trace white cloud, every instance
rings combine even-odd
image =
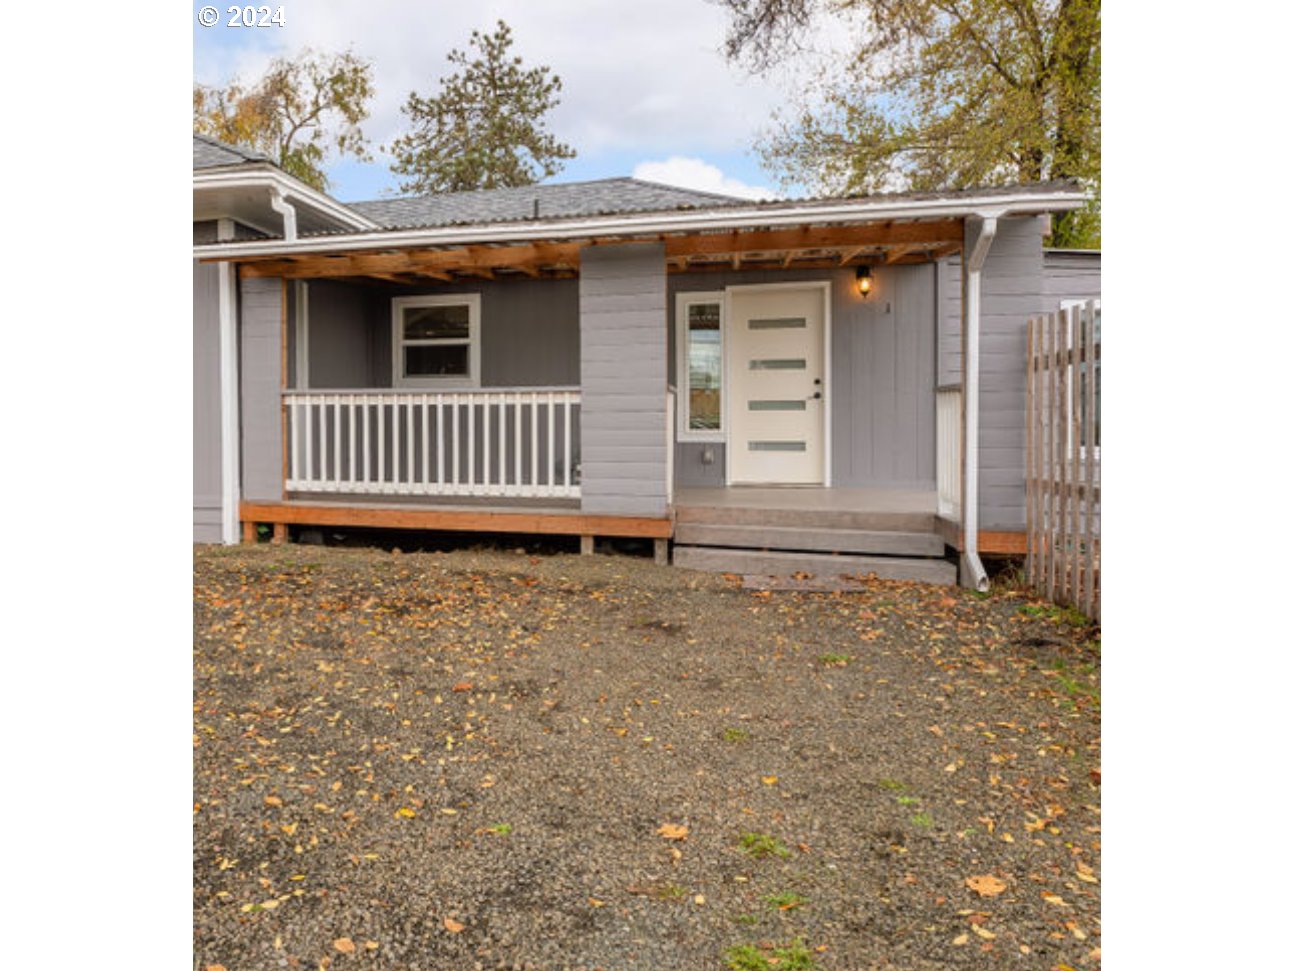
[[[627,151],[640,154],[733,152],[749,148],[776,108],[797,86],[786,72],[754,77],[728,62],[721,49],[729,18],[723,8],[700,0],[657,0],[642,4],[626,4],[621,0],[493,0],[467,5],[455,0],[369,0],[358,6],[351,0],[322,0],[292,11],[287,25],[267,43],[242,45],[199,45],[195,51],[195,81],[221,84],[238,72],[246,82],[257,77],[274,54],[292,54],[306,46],[329,51],[349,48],[374,62],[377,93],[366,130],[375,143],[386,143],[404,128],[399,109],[411,90],[431,93],[438,78],[449,70],[445,56],[451,48],[466,49],[472,29],[487,31],[501,18],[513,27],[514,50],[528,65],[545,64],[563,79],[562,102],[551,118],[551,130],[582,154]]]
[[[724,175],[718,167],[694,157],[672,156],[662,161],[645,161],[636,165],[632,173],[634,178],[663,183],[686,188],[730,195],[756,200],[776,198],[776,193],[765,187],[749,185],[736,179]]]

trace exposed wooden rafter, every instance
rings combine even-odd
[[[667,270],[675,273],[716,267],[738,269],[758,266],[843,267],[863,258],[875,261],[877,250],[887,265],[921,261],[959,250],[962,244],[963,226],[959,218],[928,221],[890,222],[851,226],[816,226],[663,236]],[[578,274],[581,246],[611,242],[611,238],[591,240],[494,245],[471,245],[448,248],[371,251],[330,254],[297,254],[285,257],[252,258],[241,262],[240,272],[243,277],[280,277],[285,279],[366,278],[401,283],[415,282],[419,277],[448,283],[462,276],[495,280],[497,271],[534,278],[566,278]]]

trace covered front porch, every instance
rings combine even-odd
[[[962,544],[962,487],[966,476],[960,323],[966,315],[959,253],[983,239],[986,222],[957,203],[925,207],[840,204],[840,213],[807,204],[791,214],[761,208],[726,221],[721,211],[594,220],[472,229],[476,242],[455,240],[456,228],[344,238],[239,244],[242,523],[271,525],[280,539],[291,526],[341,526],[567,534],[647,537],[689,548],[729,538],[737,548],[758,548],[743,519],[765,519],[764,550],[939,558]],[[1013,268],[1039,249],[1043,219],[1027,213],[1001,224]]]

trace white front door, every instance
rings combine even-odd
[[[826,398],[824,337],[826,289],[821,286],[789,289],[734,288],[729,290],[728,342],[729,399],[731,422],[729,438],[729,482],[745,484],[823,484]]]

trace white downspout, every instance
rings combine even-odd
[[[281,190],[275,188],[272,192],[270,198],[270,204],[272,208],[283,216],[284,242],[295,242],[297,238],[297,215],[295,207],[287,202]]]
[[[221,540],[226,546],[239,543],[239,406],[236,271],[232,263],[222,261],[218,267],[219,350],[221,470]],[[217,226],[217,236],[220,241],[234,240],[234,225],[231,219],[219,219]]]
[[[981,272],[996,233],[997,216],[983,215],[979,217],[979,230],[966,263],[963,331],[964,347],[964,433],[963,437],[964,477],[962,496],[964,548],[962,562],[962,584],[986,593],[990,585],[978,552],[979,517],[978,513],[979,379],[980,297]]]

